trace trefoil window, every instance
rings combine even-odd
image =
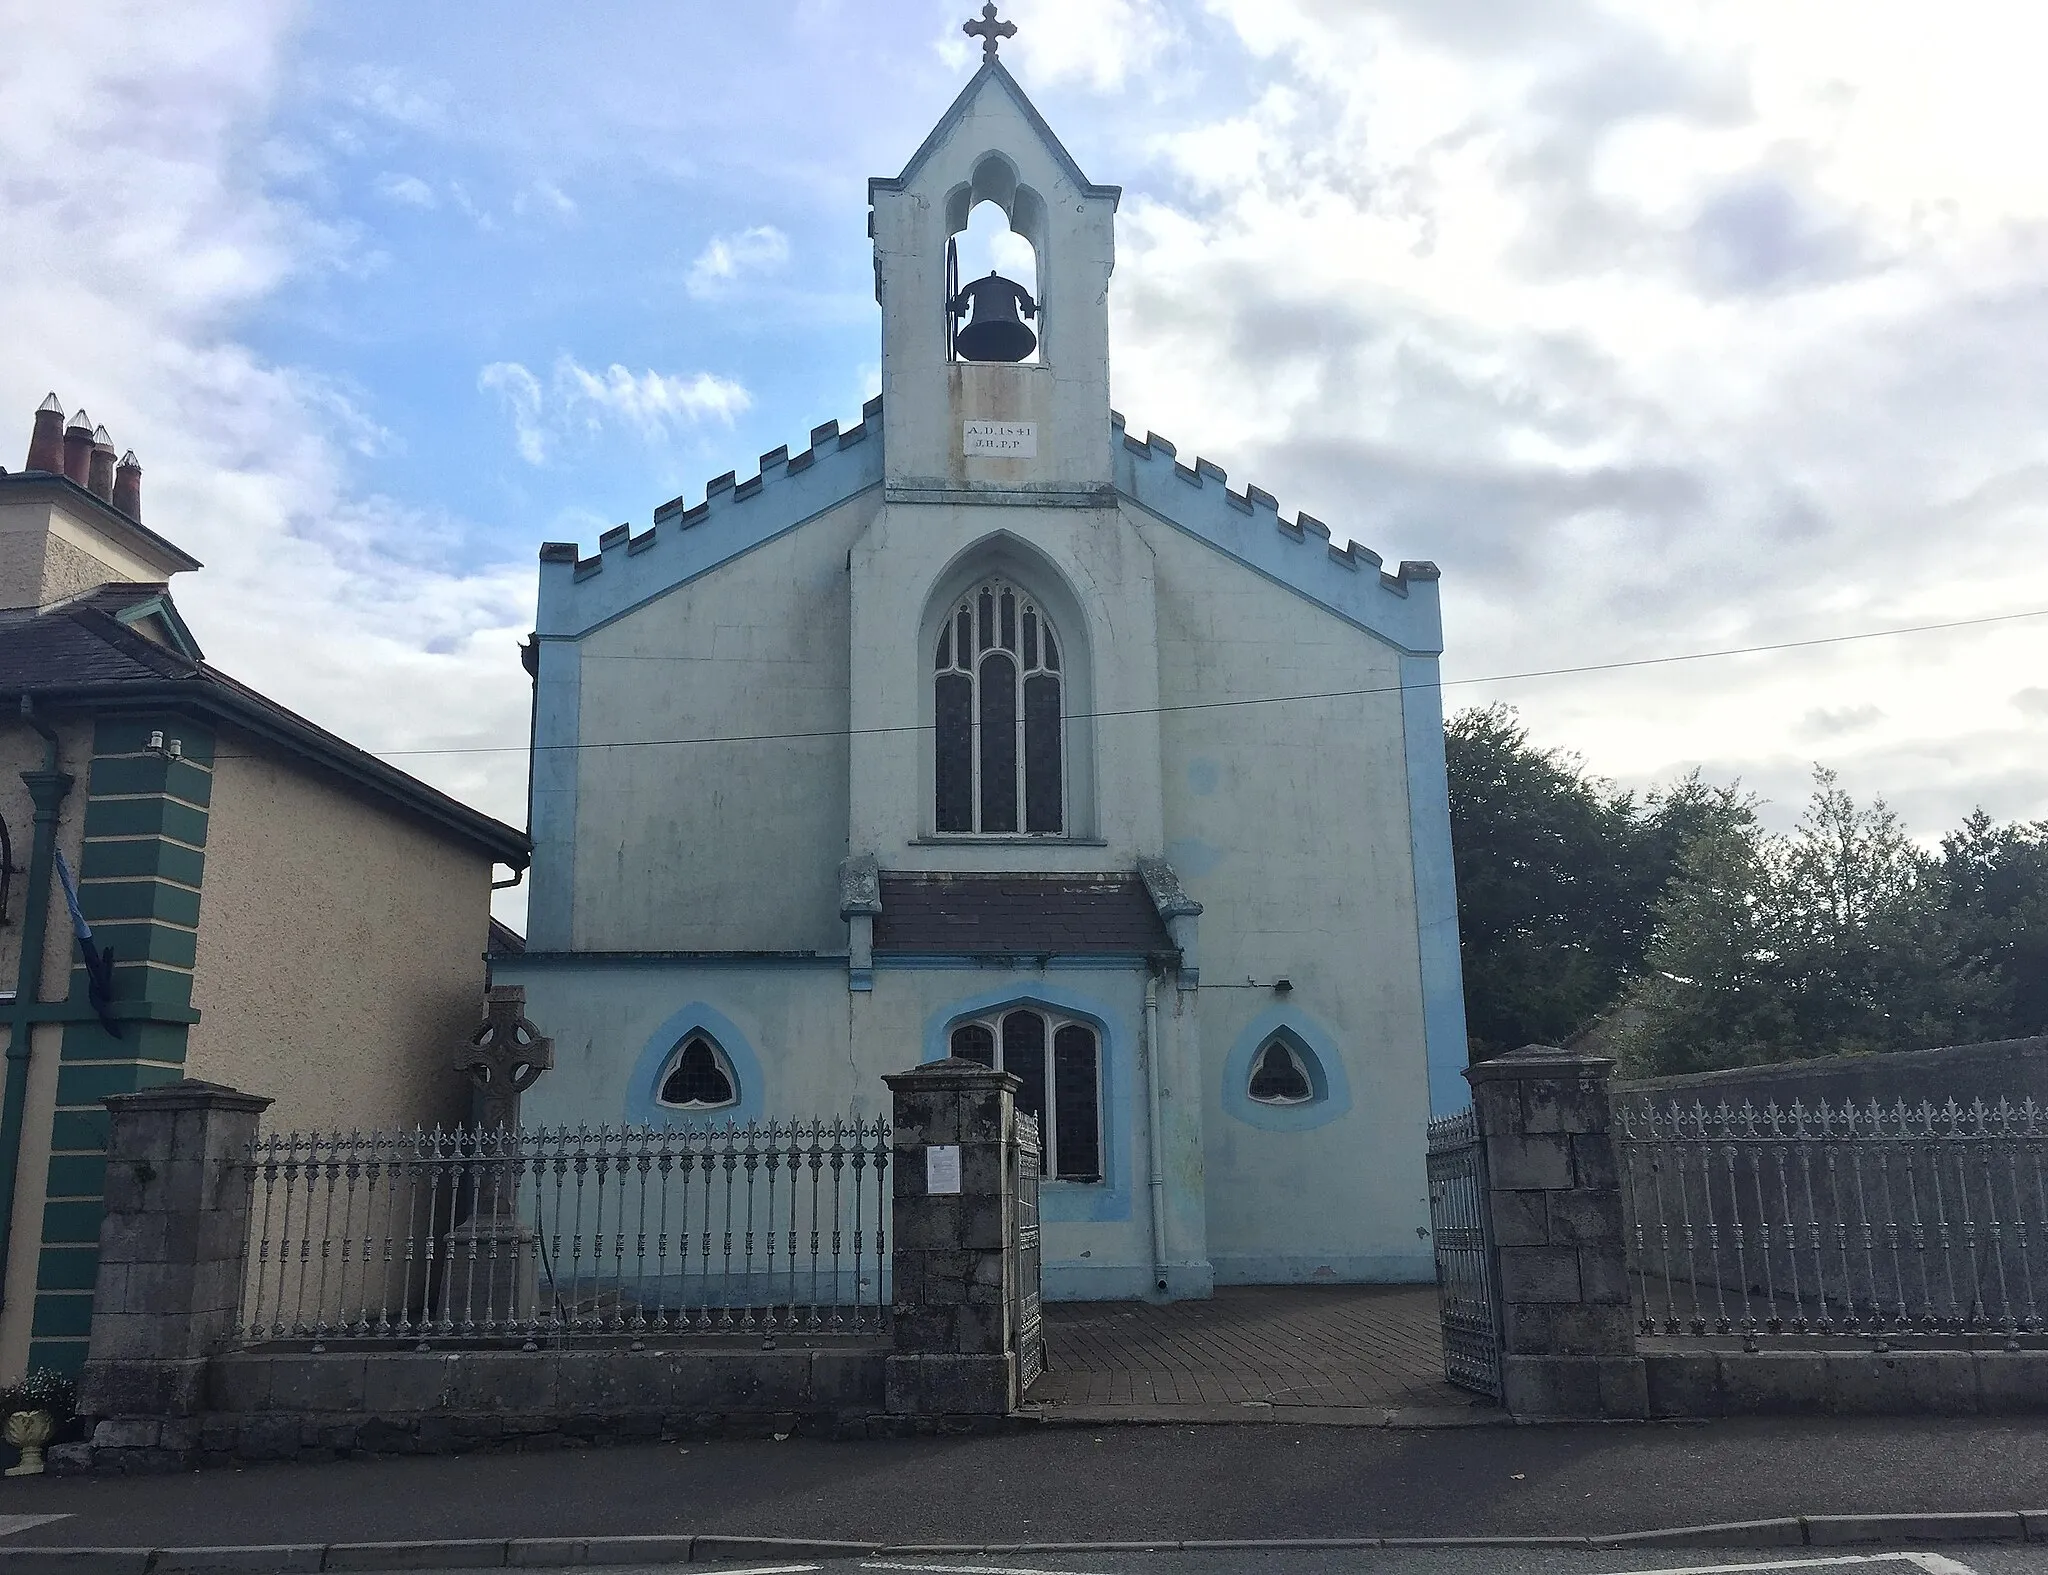
[[[1314,1085],[1300,1052],[1285,1039],[1276,1036],[1265,1043],[1254,1056],[1247,1094],[1252,1101],[1272,1105],[1295,1105],[1309,1103],[1315,1096]]]
[[[938,632],[934,661],[935,821],[939,833],[1059,835],[1065,824],[1063,673],[1059,640],[1035,601],[1006,582],[992,578],[962,598]]]
[[[1033,1008],[1019,1007],[953,1026],[949,1041],[950,1055],[1017,1075],[1021,1085],[1016,1098],[1017,1109],[1040,1120],[1045,1174],[1048,1179],[1091,1182],[1102,1180],[1102,1142],[1100,1124],[1100,1060],[1098,1034],[1092,1025]]]
[[[658,1098],[661,1104],[684,1110],[713,1110],[738,1104],[737,1080],[728,1057],[709,1035],[694,1031],[682,1041],[659,1085]]]

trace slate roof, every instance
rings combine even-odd
[[[1054,956],[1145,956],[1174,953],[1175,947],[1137,874],[911,874],[885,872],[880,875],[881,911],[874,921],[873,944],[876,954]]]
[[[140,601],[166,596],[161,584],[104,587],[48,609],[0,609],[0,705],[26,692],[46,709],[89,709],[110,704],[171,705],[226,720],[482,846],[499,862],[524,869],[531,855],[525,834],[475,810],[351,744],[211,666],[164,647],[121,623],[115,614]]]

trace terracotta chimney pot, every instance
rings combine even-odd
[[[135,453],[131,450],[124,453],[114,474],[111,503],[114,508],[139,523],[141,514],[140,497],[142,470]]]
[[[95,497],[111,503],[117,462],[116,452],[106,428],[99,425],[92,434],[92,448],[89,460],[88,489]]]
[[[63,447],[64,413],[57,395],[53,391],[36,410],[31,440],[25,466],[27,470],[61,474],[63,470]]]
[[[77,485],[84,487],[88,485],[93,444],[93,425],[85,411],[81,408],[72,418],[64,433],[62,473]]]

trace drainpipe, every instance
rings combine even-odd
[[[9,1261],[33,1024],[30,1010],[40,999],[48,912],[58,820],[71,781],[61,773],[58,735],[49,724],[34,714],[32,698],[24,693],[20,700],[20,717],[46,741],[43,772],[23,774],[44,780],[29,783],[35,803],[32,849],[21,931],[21,946],[15,995],[8,1014],[9,1030],[4,1091],[0,1098],[0,1304],[6,1297],[5,1271]]]
[[[1167,1288],[1165,1269],[1167,1248],[1164,1197],[1163,1144],[1161,1134],[1161,1098],[1159,1017],[1158,1012],[1158,971],[1148,970],[1144,988],[1144,1025],[1147,1093],[1149,1114],[1148,1141],[1152,1270],[1156,1288],[1163,1293]]]

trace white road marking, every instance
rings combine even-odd
[[[0,1536],[7,1536],[39,1526],[71,1517],[68,1513],[22,1514],[0,1515]]]
[[[1801,1559],[1720,1564],[1708,1566],[1668,1567],[1615,1573],[1619,1575],[1745,1575],[1749,1572],[1819,1568],[1896,1561],[1908,1562],[1929,1575],[1977,1575],[1970,1567],[1945,1556],[1929,1553],[1895,1551],[1861,1555],[1842,1555]]]
[[[864,1560],[860,1565],[863,1569],[913,1569],[928,1571],[928,1575],[1084,1575],[1076,1569],[1027,1569],[1021,1565],[886,1565],[880,1561],[868,1561]],[[1161,1543],[1161,1550],[1165,1550],[1165,1544]]]
[[[786,1564],[788,1565],[754,1566],[731,1569],[720,1567],[715,1575],[808,1575],[821,1569],[818,1564]]]

